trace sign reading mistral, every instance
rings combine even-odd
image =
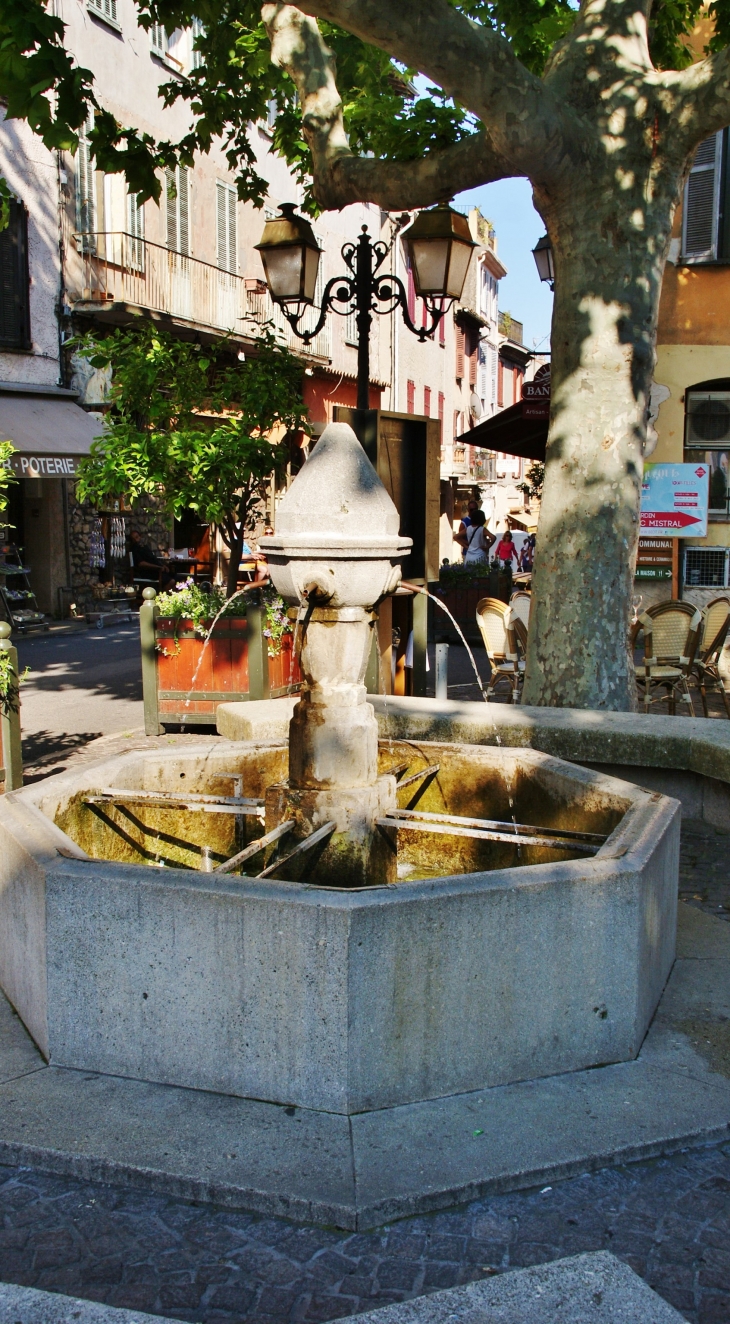
[[[707,535],[709,488],[709,466],[701,462],[685,464],[645,464],[642,488],[640,528],[642,535],[680,537],[701,537]]]

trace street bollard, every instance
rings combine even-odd
[[[270,694],[269,683],[268,641],[264,633],[264,624],[265,608],[259,593],[254,592],[248,597],[246,610],[248,650],[249,700],[267,700]]]
[[[435,696],[437,700],[448,700],[448,665],[449,643],[436,643],[435,648]]]
[[[146,587],[142,593],[143,601],[139,612],[145,734],[157,736],[165,732],[159,721],[158,678],[158,657],[156,649],[155,628],[157,609],[155,601],[156,593],[152,587]]]
[[[10,791],[21,788],[23,783],[18,658],[16,648],[10,644],[11,628],[7,621],[0,621],[0,651],[9,657],[8,694],[0,699],[0,732],[2,740],[2,761],[4,769],[4,790]]]

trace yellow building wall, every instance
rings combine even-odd
[[[725,344],[706,344],[666,343],[658,344],[654,381],[670,390],[670,396],[661,404],[656,424],[658,439],[657,447],[650,458],[650,462],[671,462],[680,463],[684,461],[684,424],[685,410],[684,397],[686,389],[700,382],[730,376],[730,327]],[[727,522],[710,520],[707,539],[687,539],[685,545],[704,546],[730,546],[730,526]]]

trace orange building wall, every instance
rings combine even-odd
[[[660,304],[657,340],[657,344],[730,345],[730,266],[675,266],[668,262],[666,266]]]

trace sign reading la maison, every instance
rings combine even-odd
[[[14,452],[6,466],[11,469],[18,477],[35,478],[46,476],[73,477],[77,472],[79,463],[85,456],[77,454],[69,455],[27,454],[19,452]]]

